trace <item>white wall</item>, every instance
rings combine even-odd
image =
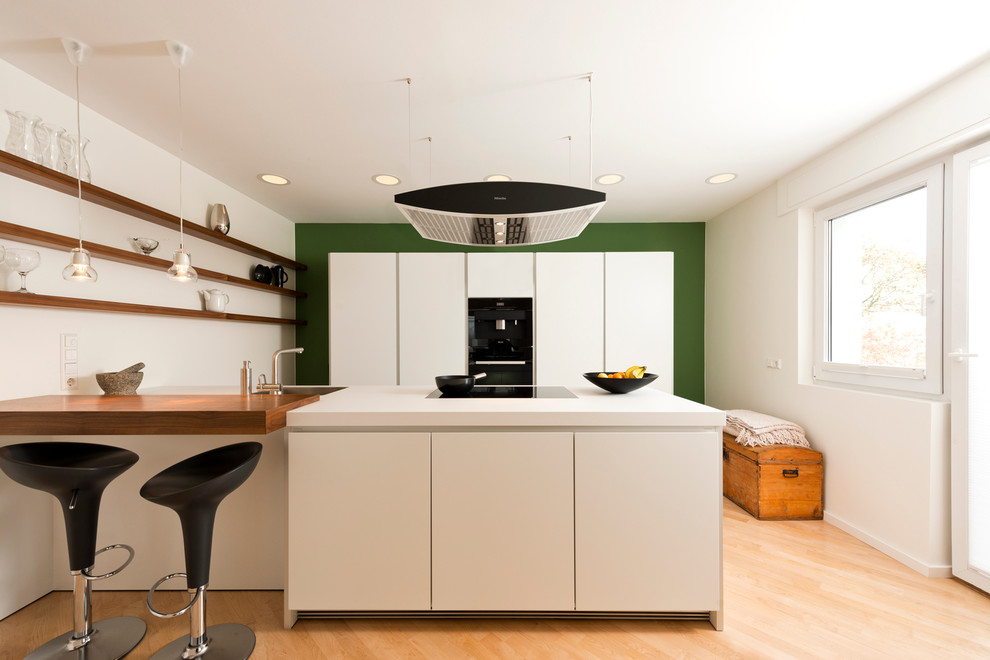
[[[811,385],[813,249],[811,210],[987,135],[990,127],[990,63],[983,63],[791,173],[767,189],[708,222],[706,234],[706,403],[715,407],[752,409],[789,419],[805,427],[812,445],[825,455],[825,518],[925,575],[950,576],[949,481],[949,397],[936,401],[875,394]],[[781,358],[781,371],[765,368],[766,358]]]
[[[241,361],[253,360],[256,373],[267,373],[274,350],[295,345],[292,326],[172,318],[9,306],[0,307],[0,400],[59,393],[59,333],[74,333],[78,335],[80,386],[76,394],[100,394],[94,373],[119,369],[139,361],[147,363],[142,389],[178,385],[238,385]],[[28,289],[44,294],[201,309],[200,289],[220,288],[230,296],[229,312],[266,316],[294,316],[295,303],[291,298],[205,281],[192,285],[174,284],[157,271],[93,259],[100,281],[89,286],[62,281],[61,270],[70,262],[66,251],[39,248],[42,265],[28,276]],[[66,573],[63,547],[51,552],[52,544],[61,544],[61,513],[53,514],[53,499],[0,478],[0,618],[46,592]],[[92,140],[87,152],[95,185],[178,215],[178,158],[82,106],[82,132]],[[183,216],[191,222],[205,224],[209,204],[226,203],[231,219],[231,236],[291,258],[294,254],[293,223],[189,165],[183,167]],[[72,198],[0,173],[0,220],[72,236],[77,232],[77,201]],[[74,131],[76,102],[0,60],[0,108],[28,111]],[[130,250],[129,236],[148,236],[162,241],[154,256],[169,259],[178,242],[178,233],[84,202],[84,239]],[[259,260],[188,236],[184,242],[196,266],[246,277]],[[143,443],[142,472],[154,473],[189,454],[189,447],[171,442]],[[0,290],[17,290],[19,276],[0,265]],[[0,436],[0,444],[51,438]],[[8,128],[5,113],[0,120],[0,147],[5,143]],[[4,247],[29,247],[0,237]],[[112,538],[107,543],[128,543],[127,538]],[[179,568],[162,563],[161,573]],[[278,476],[275,467],[264,474]],[[291,361],[284,362],[291,376]],[[113,587],[113,579],[100,586]],[[170,533],[179,534],[177,523]]]

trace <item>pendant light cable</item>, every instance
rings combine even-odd
[[[78,152],[76,161],[77,169],[77,186],[78,194],[77,198],[79,246],[80,250],[83,249],[82,234],[82,197],[81,178],[82,144],[80,110],[81,107],[80,100],[79,67],[78,64],[75,68],[76,101],[77,145]]]
[[[432,186],[432,136],[427,137],[429,149],[429,160],[428,181],[428,185]]]
[[[82,231],[83,221],[81,175],[81,171],[83,155],[83,139],[81,133],[80,73],[78,69],[90,52],[90,48],[86,45],[73,39],[63,38],[62,42],[70,61],[75,66],[76,120],[76,163],[77,185],[77,212],[78,246],[70,251],[71,259],[70,264],[61,272],[64,280],[76,282],[94,282],[99,278],[96,270],[92,267],[90,254],[83,246]]]
[[[196,282],[198,278],[198,274],[191,264],[191,255],[184,250],[183,184],[184,146],[182,86],[182,69],[191,55],[191,49],[182,43],[174,41],[167,41],[166,46],[172,60],[178,71],[177,76],[178,87],[179,161],[178,179],[179,189],[179,249],[174,252],[172,266],[167,270],[167,275],[171,280],[182,283]]]
[[[178,173],[179,189],[179,209],[180,231],[180,250],[183,250],[183,241],[184,237],[183,228],[183,162],[184,158],[183,137],[183,115],[182,92],[182,78],[181,74],[182,68],[181,66],[177,68],[178,76],[178,102],[179,124],[179,169]]]

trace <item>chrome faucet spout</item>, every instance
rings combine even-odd
[[[299,354],[305,350],[301,347],[295,347],[297,348],[284,349],[276,351],[273,355],[272,362],[272,379],[274,384],[278,384],[281,390],[282,381],[279,374],[278,367],[278,358],[282,355],[289,353],[294,353]]]
[[[278,369],[278,358],[282,355],[289,353],[301,353],[305,350],[301,347],[282,349],[275,352],[272,359],[272,383],[266,383],[263,373],[260,377],[258,388],[259,393],[282,394],[282,384]]]

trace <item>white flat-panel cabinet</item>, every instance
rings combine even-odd
[[[360,433],[290,433],[288,441],[288,544],[287,607],[291,610],[429,610],[430,604],[430,433],[382,433],[364,432]]]
[[[347,386],[356,385],[397,385],[397,255],[393,253],[330,253],[329,261],[330,384]]]
[[[530,298],[534,296],[534,288],[533,253],[467,253],[467,282],[468,298],[483,297],[487,298],[500,297],[517,297]]]
[[[690,432],[643,432],[575,433],[575,488],[576,604],[578,611],[707,611],[713,613],[721,610],[721,437],[715,430]]]
[[[398,291],[399,385],[433,385],[436,375],[465,373],[467,361],[467,308],[465,290],[465,255],[461,253],[399,253],[398,258]]]
[[[587,371],[601,371],[605,369],[604,346],[604,253],[536,253],[535,258],[536,287],[535,306],[535,342],[536,384],[541,385],[564,385],[587,384],[580,374]]]
[[[433,609],[505,611],[574,610],[573,433],[511,432],[433,433]]]
[[[610,252],[605,255],[605,368],[610,371],[622,370],[634,365],[646,366],[649,373],[657,373],[660,377],[650,386],[673,393],[673,252]]]

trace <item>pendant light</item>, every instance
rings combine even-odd
[[[173,252],[173,262],[166,275],[173,281],[182,283],[195,282],[199,276],[191,264],[191,255],[183,249],[183,241],[182,182],[183,156],[182,105],[182,94],[181,71],[192,55],[192,49],[179,42],[170,40],[165,43],[172,61],[178,71],[179,139],[179,208],[180,234],[179,249]]]
[[[82,158],[81,149],[82,143],[80,113],[79,68],[91,51],[89,46],[73,39],[63,38],[61,41],[69,60],[75,67],[77,137],[77,154],[76,159],[78,202],[78,224],[79,246],[70,250],[71,262],[62,272],[63,278],[68,281],[79,282],[95,282],[98,277],[96,270],[91,266],[90,253],[83,247],[82,236],[82,207],[81,168]]]

